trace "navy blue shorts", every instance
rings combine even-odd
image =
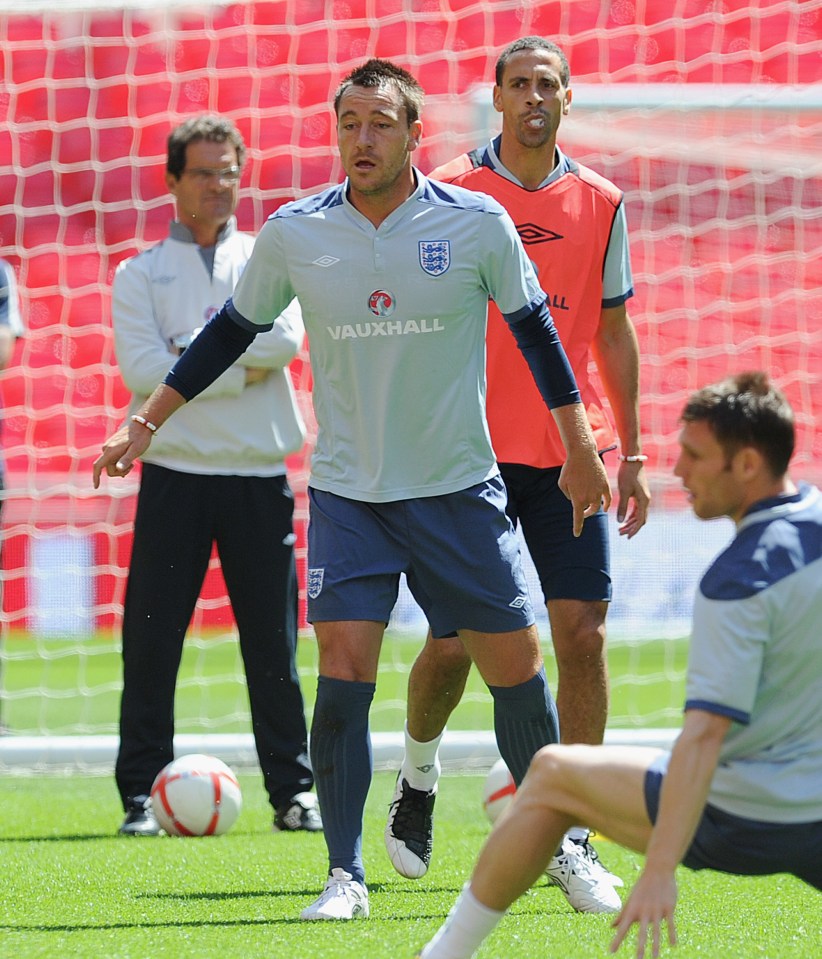
[[[398,594],[400,573],[405,573],[411,593],[427,617],[434,636],[450,635],[461,629],[495,633],[522,629],[535,622],[516,534],[505,512],[506,494],[499,476],[465,490],[441,496],[417,498],[386,503],[366,503],[309,488],[310,518],[308,533],[307,619],[311,622],[358,620],[388,622]]]
[[[517,464],[499,464],[508,492],[508,514],[515,527],[520,524],[543,591],[545,601],[556,599],[572,599],[584,601],[610,601],[612,594],[609,553],[608,521],[606,513],[601,510],[584,521],[583,530],[579,538],[573,535],[573,506],[557,485],[562,468],[538,468]]]
[[[710,869],[731,874],[756,876],[783,873],[792,874],[822,891],[822,821],[786,824],[753,820],[733,815],[707,804],[692,843],[682,861],[683,865],[693,870]],[[667,756],[650,767],[646,774],[644,787],[646,806],[650,820],[656,822],[662,784],[667,766]]]

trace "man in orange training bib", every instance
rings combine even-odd
[[[615,436],[588,372],[590,356],[594,358],[612,410],[621,448],[618,480],[620,533],[632,538],[645,523],[650,496],[643,467],[638,408],[638,350],[636,336],[624,304],[633,294],[622,194],[612,183],[564,155],[556,143],[558,127],[572,104],[567,57],[556,44],[538,37],[526,37],[508,45],[497,60],[493,107],[502,115],[502,132],[485,147],[463,155],[433,171],[430,177],[494,196],[510,213],[549,299],[551,312],[573,369],[600,454],[615,447]],[[599,744],[603,739],[608,707],[605,620],[611,593],[607,520],[604,510],[586,519],[581,535],[574,536],[571,505],[557,485],[565,454],[558,435],[494,304],[490,303],[487,338],[487,414],[492,440],[508,492],[508,512],[513,522],[521,524],[546,600],[558,670],[558,704],[561,741]],[[414,664],[409,681],[406,751],[389,814],[385,842],[396,870],[414,879],[427,872],[432,846],[432,814],[439,770],[437,748],[447,720],[462,693],[471,663],[457,638],[431,638]],[[583,826],[572,828],[548,869],[548,878],[560,886],[575,909],[588,912],[614,912],[620,905],[613,886],[622,882],[603,868]],[[525,771],[511,770],[517,781]]]

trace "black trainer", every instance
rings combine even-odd
[[[323,824],[318,805],[316,796],[308,792],[302,792],[294,796],[285,804],[277,809],[274,820],[273,827],[274,832],[285,831],[300,831],[317,832],[323,830]]]
[[[151,807],[151,798],[147,795],[140,795],[133,797],[129,797],[126,802],[126,816],[118,831],[119,835],[140,836],[159,836],[162,831]]]
[[[393,866],[398,873],[407,878],[416,879],[425,875],[430,864],[433,846],[433,812],[437,791],[437,786],[429,792],[412,788],[407,780],[398,776],[385,830],[385,845]]]

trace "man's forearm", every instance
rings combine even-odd
[[[567,456],[570,456],[577,452],[596,452],[596,444],[585,409],[580,402],[552,408],[551,412],[561,437]]]
[[[698,710],[688,711],[683,729],[674,746],[661,792],[658,815],[646,852],[646,871],[673,871],[683,858],[691,842],[704,809],[722,744],[730,724],[729,718]]]
[[[523,316],[513,317],[508,315],[504,316],[529,367],[542,397],[549,409],[572,404],[579,404],[581,400],[575,377],[547,306],[544,302],[537,308]]]
[[[175,389],[167,384],[160,384],[140,407],[136,414],[147,420],[150,425],[148,429],[153,426],[159,429],[174,412],[186,403],[186,398]]]
[[[597,335],[592,344],[592,351],[601,380],[613,414],[623,453],[628,455],[642,452],[639,419],[639,369],[640,363],[638,342],[635,331],[624,305],[620,307],[603,310]]]

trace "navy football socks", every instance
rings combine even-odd
[[[358,882],[364,882],[362,849],[363,811],[372,776],[373,764],[368,717],[375,690],[375,683],[338,680],[320,675],[318,682],[310,739],[310,754],[329,856],[329,869],[340,867],[349,872]]]
[[[513,687],[488,686],[494,700],[494,727],[499,750],[508,767],[517,786],[522,782],[534,754],[543,746],[559,741],[559,721],[555,703],[547,683],[544,667],[529,680]]]

